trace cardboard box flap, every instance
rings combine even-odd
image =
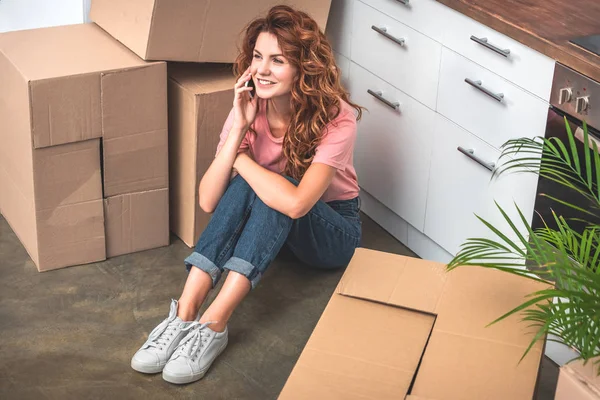
[[[157,64],[148,64],[142,67],[102,73],[100,84],[101,88],[102,106],[101,115],[104,139],[110,139],[159,130],[166,130],[168,126],[167,119],[167,71],[165,62]]]
[[[194,61],[198,58],[189,56],[204,54],[206,46],[221,48],[226,44],[235,43],[235,37],[231,37],[231,29],[223,29],[224,26],[232,26],[232,19],[241,14],[239,9],[228,7],[228,0],[213,1],[209,0],[180,0],[175,4],[170,0],[155,0],[153,19],[148,41],[148,46],[145,59],[177,60],[182,61]],[[211,43],[207,37],[220,31],[219,40]],[[225,59],[213,61],[231,62],[235,56]]]
[[[59,206],[54,209],[45,210],[36,212],[36,217],[38,224],[38,231],[39,261],[38,268],[40,272],[57,268],[88,263],[105,260],[106,256],[103,201],[99,199],[80,203]]]
[[[372,398],[383,399],[403,399],[409,389],[432,328],[434,320],[433,316],[396,307],[334,294],[309,340],[279,398],[284,399],[314,399],[343,400]]]
[[[522,314],[514,315],[499,323],[489,326],[488,324],[529,299],[527,295],[537,291],[547,289],[548,285],[493,269],[477,267],[460,267],[447,274],[448,281],[436,308],[435,312],[438,316],[434,329],[460,335],[500,342],[513,346],[517,346],[525,350],[536,333],[537,328],[529,328],[529,324],[521,322]],[[538,349],[542,343],[538,341]]]
[[[35,195],[35,207],[36,211],[52,210],[58,207],[102,199],[102,183],[100,167],[100,139],[91,140],[35,150],[33,154]]]
[[[31,110],[31,126],[34,148],[42,148],[102,137],[102,130],[100,104],[100,82],[98,74],[84,74],[73,76],[41,80],[30,82]]]
[[[190,63],[169,63],[168,70],[169,78],[174,81],[187,91],[196,94],[205,94],[223,91],[232,90],[235,83],[235,78],[231,66],[216,64],[202,64],[202,65]]]
[[[104,140],[103,154],[104,160],[104,196],[107,197],[122,194],[164,188],[168,187],[168,144],[167,129]]]
[[[539,364],[543,353],[540,345],[536,346],[521,363],[518,362],[526,349],[504,343],[439,331],[434,328],[422,360],[411,394],[428,399],[460,400],[471,399],[505,400],[510,399],[531,399],[535,389]]]
[[[120,195],[104,199],[104,209],[106,221],[106,250],[108,257],[169,245],[169,235],[168,188],[158,190]]]
[[[104,193],[105,197],[148,190],[166,188],[168,184],[168,156],[166,64],[160,63],[141,67],[102,74],[101,82],[102,110],[104,173]]]
[[[96,22],[100,25],[109,33],[120,41],[127,47],[143,58],[146,53],[152,20],[155,0],[94,0],[91,5],[90,14],[90,19]]]
[[[358,248],[335,292],[347,296],[364,299],[428,313],[434,313],[447,279],[445,267],[441,264],[423,260],[370,250],[362,248]]]
[[[83,74],[138,66],[147,64],[124,46],[116,45],[115,40],[98,26],[92,23],[88,24],[71,25],[10,32],[0,34],[0,51],[8,57],[29,81]]]

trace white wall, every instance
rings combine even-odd
[[[87,22],[91,0],[0,0],[0,32],[72,24]]]

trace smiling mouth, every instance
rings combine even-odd
[[[262,85],[272,85],[276,83],[271,81],[258,78],[257,77],[257,81]]]

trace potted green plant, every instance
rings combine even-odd
[[[579,353],[579,359],[586,361],[600,356],[600,224],[600,157],[596,143],[588,135],[588,127],[584,124],[583,131],[584,153],[581,158],[586,164],[581,163],[573,132],[565,118],[565,123],[569,140],[569,147],[555,138],[517,139],[509,141],[503,146],[499,166],[494,172],[493,177],[510,172],[523,172],[536,173],[573,191],[587,199],[590,205],[588,209],[581,208],[560,198],[550,198],[555,202],[576,210],[586,217],[578,220],[586,225],[583,231],[571,229],[572,221],[553,212],[554,223],[552,228],[545,220],[543,228],[533,230],[527,219],[517,207],[520,222],[511,220],[504,208],[495,203],[510,228],[511,232],[502,232],[487,221],[477,216],[496,236],[497,240],[482,238],[469,238],[461,247],[458,253],[448,264],[448,270],[467,265],[493,268],[530,279],[550,283],[547,289],[532,293],[522,304],[489,324],[494,324],[518,312],[523,319],[537,330],[535,335],[523,358],[538,340],[555,340],[572,348]],[[600,376],[600,361],[594,361],[597,373]],[[525,232],[516,226],[525,226]],[[559,339],[550,339],[552,334]]]

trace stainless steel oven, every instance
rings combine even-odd
[[[586,121],[591,140],[595,140],[600,148],[600,84],[562,65],[557,63],[554,76],[545,136],[547,138],[556,137],[569,149],[569,142],[565,124],[565,116],[572,131],[575,135],[580,157],[580,164],[585,170],[585,161],[583,157],[583,138],[582,121]],[[576,220],[590,221],[590,216],[546,198],[546,194],[578,206],[584,209],[588,209],[592,206],[582,195],[573,190],[569,190],[563,186],[544,178],[539,177],[535,203],[535,211],[532,221],[532,228],[543,227],[543,220],[551,227],[556,227],[551,210],[567,219],[570,226],[578,231],[582,231],[586,223]],[[563,345],[551,341],[547,341],[545,354],[561,366],[578,355],[574,351]],[[594,176],[597,171],[592,171]]]
[[[569,142],[565,122],[565,116],[571,129],[575,135],[581,167],[586,175],[583,147],[583,121],[587,122],[590,139],[595,141],[600,149],[600,102],[596,101],[600,98],[600,84],[558,63],[555,72],[545,134],[546,138],[553,137],[558,138],[568,150]],[[584,209],[589,209],[591,206],[583,196],[574,190],[570,190],[561,185],[540,177],[538,183],[534,215],[531,225],[535,228],[543,226],[542,218],[550,227],[555,227],[554,220],[551,210],[569,220],[569,225],[575,229],[582,230],[586,223],[578,220],[590,220],[589,214],[579,212],[549,199],[545,194],[576,205]],[[595,177],[596,170],[591,171]]]

